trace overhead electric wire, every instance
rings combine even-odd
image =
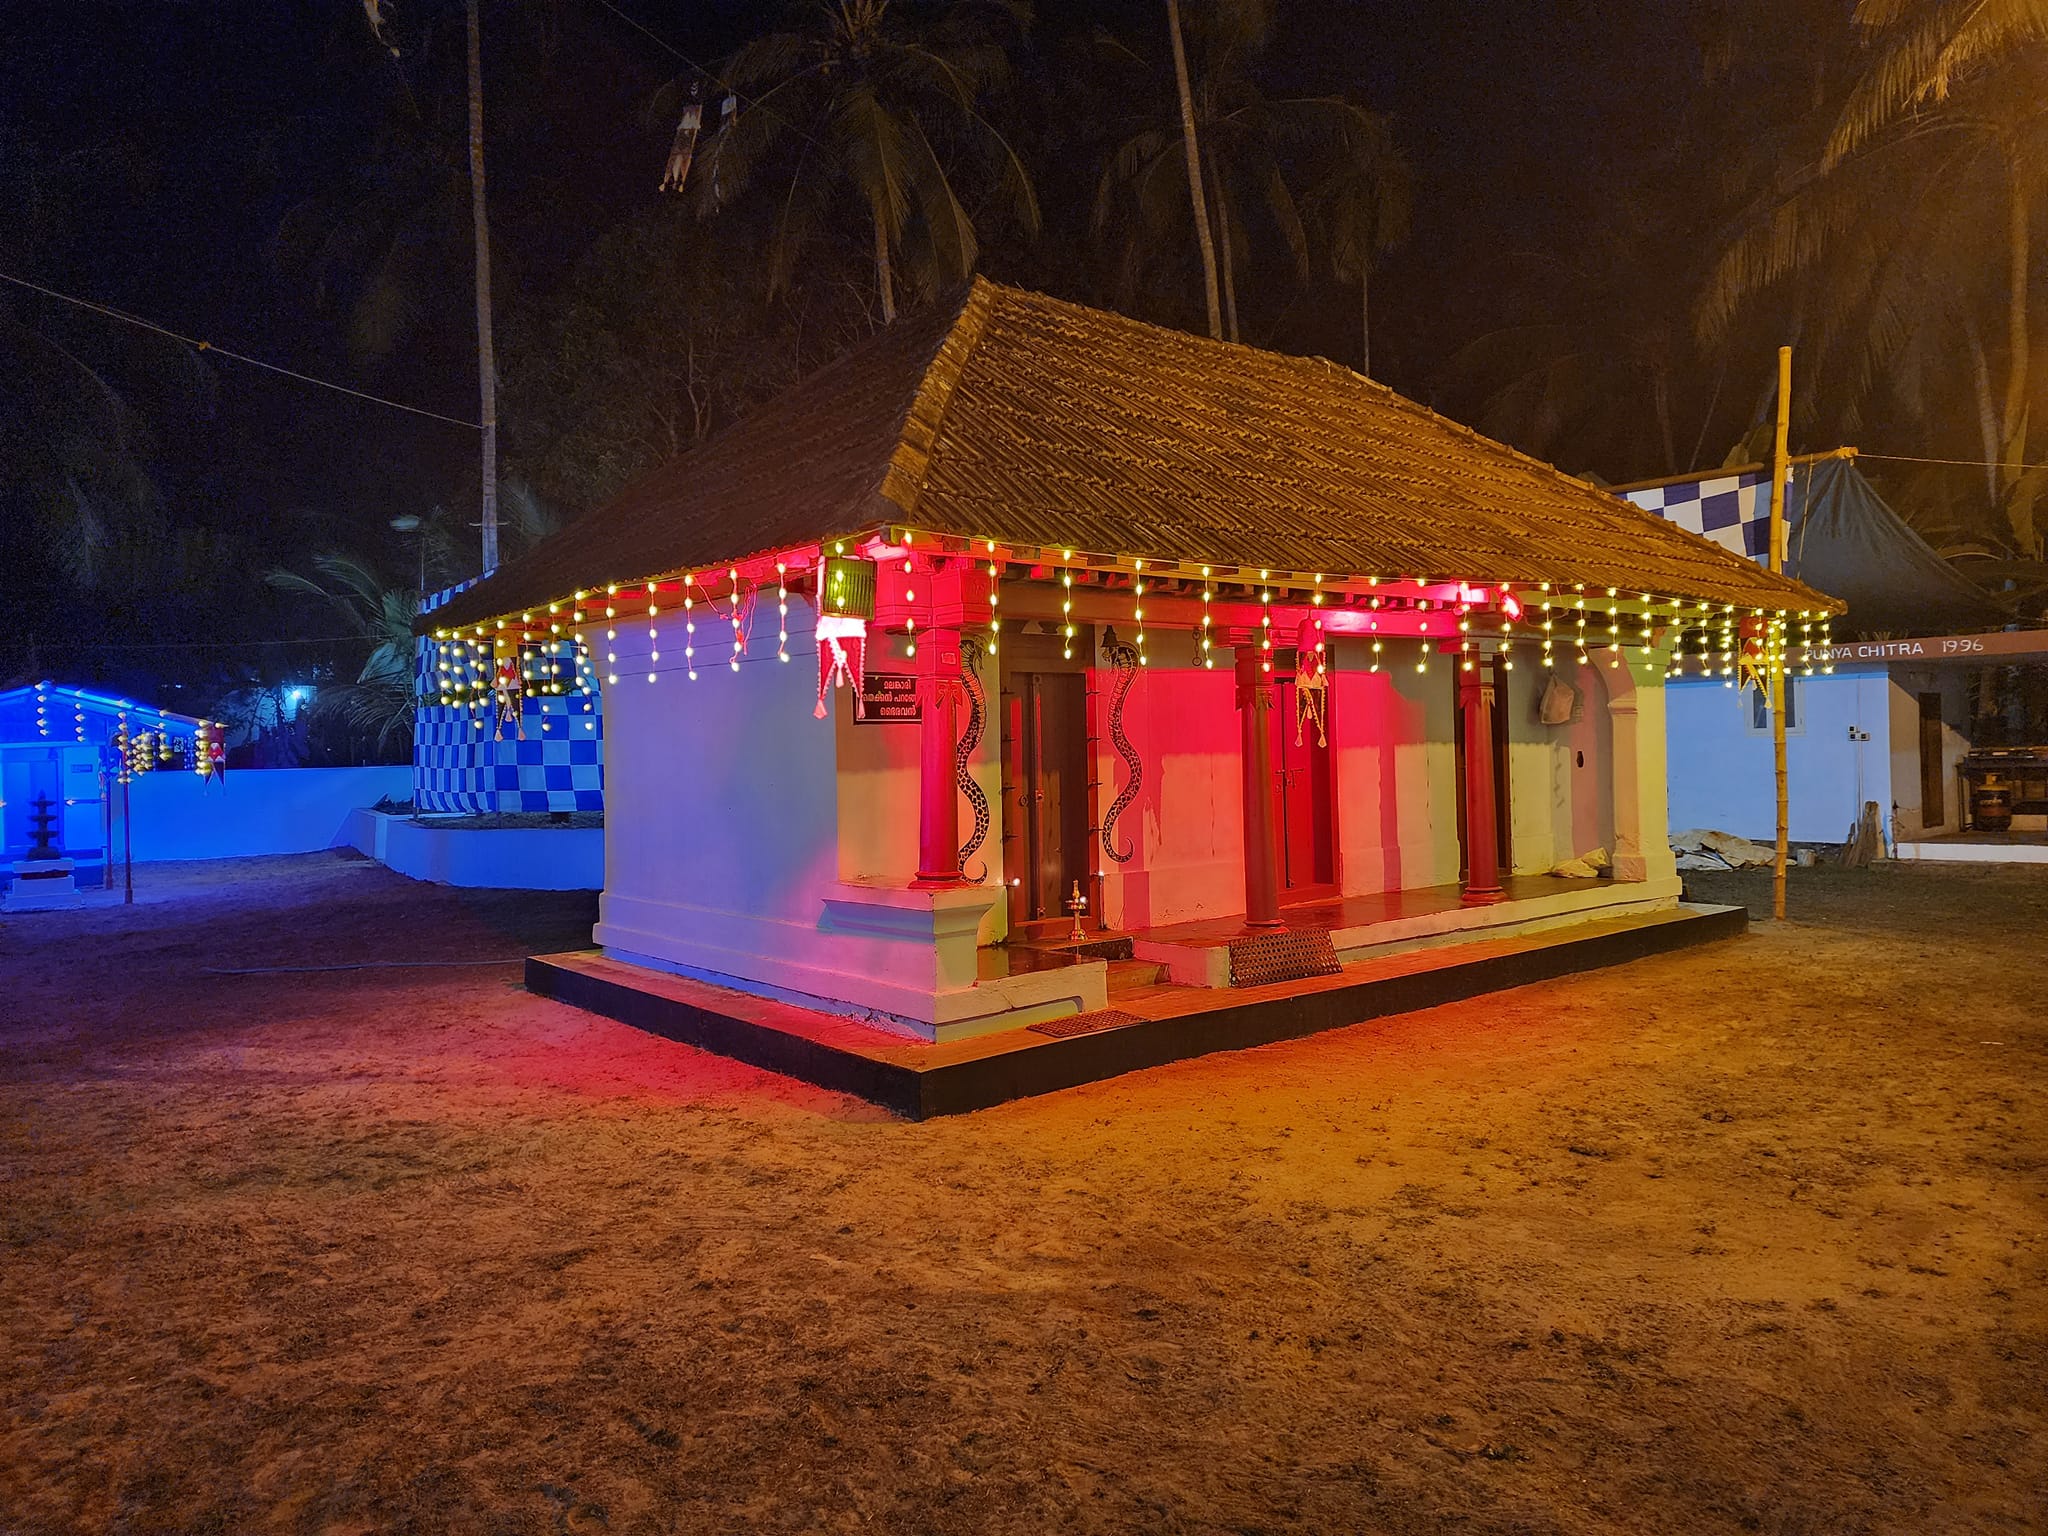
[[[1867,452],[1859,452],[1859,457],[1886,461],[1981,468],[1990,468],[2020,470],[2048,469],[2048,463],[2028,463],[2018,462],[1925,457]]]
[[[216,354],[306,383],[406,412],[474,430],[482,430],[477,423],[390,399],[274,364],[204,340],[184,335],[139,316],[79,297],[0,271],[0,280],[155,333],[195,348],[199,352]]]
[[[456,960],[380,960],[312,965],[231,968],[201,967],[200,974],[224,976],[247,976],[324,973],[390,969],[482,967],[525,964],[525,956],[492,959]]]
[[[360,635],[343,635],[331,637],[307,637],[265,638],[245,641],[219,640],[168,642],[82,642],[78,643],[40,642],[52,649],[71,651],[84,650],[122,650],[171,648],[184,649],[212,648],[241,651],[251,645],[269,646],[273,645],[328,644],[360,642],[368,637]]]

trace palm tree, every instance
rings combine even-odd
[[[771,296],[787,287],[810,238],[850,201],[869,226],[876,297],[884,324],[895,318],[899,285],[922,293],[971,274],[980,249],[975,220],[959,190],[968,183],[1033,236],[1040,222],[1036,197],[1021,159],[983,111],[1007,77],[1006,45],[1029,20],[1023,5],[971,0],[936,7],[909,0],[832,0],[800,9],[795,27],[753,39],[723,66],[718,83],[736,95],[736,108],[692,170],[699,212],[708,215],[741,196],[774,168],[780,205],[769,250],[768,285]]]
[[[1200,156],[1198,130],[1178,0],[1167,0],[1168,22],[1181,123],[1188,192],[1202,265],[1209,336],[1219,340],[1222,336],[1216,250],[1206,202]]]
[[[1358,284],[1361,352],[1360,373],[1371,376],[1371,273],[1376,258],[1407,239],[1412,207],[1412,174],[1392,140],[1390,125],[1383,116],[1362,111],[1346,122],[1342,143],[1306,199],[1311,225],[1319,231],[1338,282]]]
[[[1914,416],[1925,402],[1949,395],[1972,401],[1990,495],[2013,547],[2026,556],[2039,548],[2032,509],[2044,477],[2026,470],[2031,391],[2029,319],[2034,208],[2048,189],[2048,110],[2033,83],[2048,64],[2042,6],[2010,0],[1972,0],[1967,4],[1866,0],[1856,14],[1873,48],[1822,146],[1754,207],[1722,255],[1700,301],[1700,328],[1712,340],[1766,291],[1790,289],[1805,331],[1802,342],[1852,402],[1883,386]]]
[[[1146,266],[1157,263],[1179,266],[1190,247],[1201,253],[1205,293],[1213,267],[1221,298],[1218,334],[1235,341],[1242,337],[1236,269],[1251,258],[1254,232],[1278,238],[1303,284],[1310,274],[1309,243],[1295,184],[1311,178],[1303,168],[1358,159],[1361,174],[1392,167],[1371,149],[1386,140],[1385,121],[1338,97],[1268,99],[1252,78],[1251,67],[1266,42],[1270,0],[1216,0],[1190,28],[1196,47],[1188,89],[1170,118],[1140,127],[1113,151],[1098,180],[1091,226],[1098,240],[1120,232],[1120,297],[1127,302]],[[1176,86],[1182,81],[1184,59],[1176,46]],[[1391,205],[1397,193],[1371,193]]]
[[[274,587],[323,600],[369,649],[354,683],[323,691],[320,706],[340,709],[352,727],[374,731],[380,751],[412,736],[416,703],[414,623],[418,596],[405,585],[392,586],[368,563],[347,554],[330,553],[314,556],[312,562],[319,579],[281,568],[266,573],[266,581]]]
[[[496,372],[492,309],[490,246],[487,212],[483,130],[479,0],[467,0],[467,42],[468,154],[474,248],[474,275],[480,402],[481,454],[481,529],[483,573],[489,576],[498,566]]]

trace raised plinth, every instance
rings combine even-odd
[[[1063,1036],[1014,1026],[950,1040],[917,1040],[778,998],[624,964],[614,956],[585,953],[533,957],[526,964],[529,990],[681,1042],[876,1103],[911,1119],[961,1113],[1217,1051],[1257,1046],[1740,934],[1747,921],[1742,907],[1682,907],[1598,920],[1544,933],[1496,937],[1347,964],[1339,975],[1235,989],[1153,986],[1116,996],[1119,1026]]]
[[[816,922],[803,923],[605,894],[593,936],[616,959],[838,1014],[921,1040],[947,1040],[1103,1007],[1107,996],[1107,967],[1100,960],[1047,971],[988,977],[978,967],[977,936],[985,915],[1002,894],[1000,886],[920,886],[881,881],[835,881],[823,886]]]
[[[0,901],[0,912],[10,913],[67,909],[82,905],[85,896],[76,887],[74,861],[67,857],[41,859],[24,859],[13,864],[13,879],[4,899]]]
[[[1339,960],[1347,962],[1437,945],[1539,932],[1597,918],[1640,914],[1675,908],[1682,886],[1676,878],[1634,882],[1603,879],[1565,879],[1540,875],[1507,877],[1498,900],[1476,906],[1467,903],[1458,885],[1410,889],[1283,907],[1281,916],[1288,927],[1326,931]],[[1134,957],[1161,965],[1178,985],[1221,988],[1231,985],[1231,946],[1248,934],[1242,917],[1231,916],[1136,930],[1129,935]]]

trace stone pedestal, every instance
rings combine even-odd
[[[19,860],[13,866],[13,880],[4,899],[0,901],[0,912],[12,913],[73,908],[83,904],[84,896],[76,887],[73,860],[67,857]]]

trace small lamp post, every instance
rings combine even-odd
[[[426,596],[427,573],[427,543],[423,519],[413,514],[402,514],[391,519],[388,526],[402,534],[418,534],[418,591],[422,599]]]

